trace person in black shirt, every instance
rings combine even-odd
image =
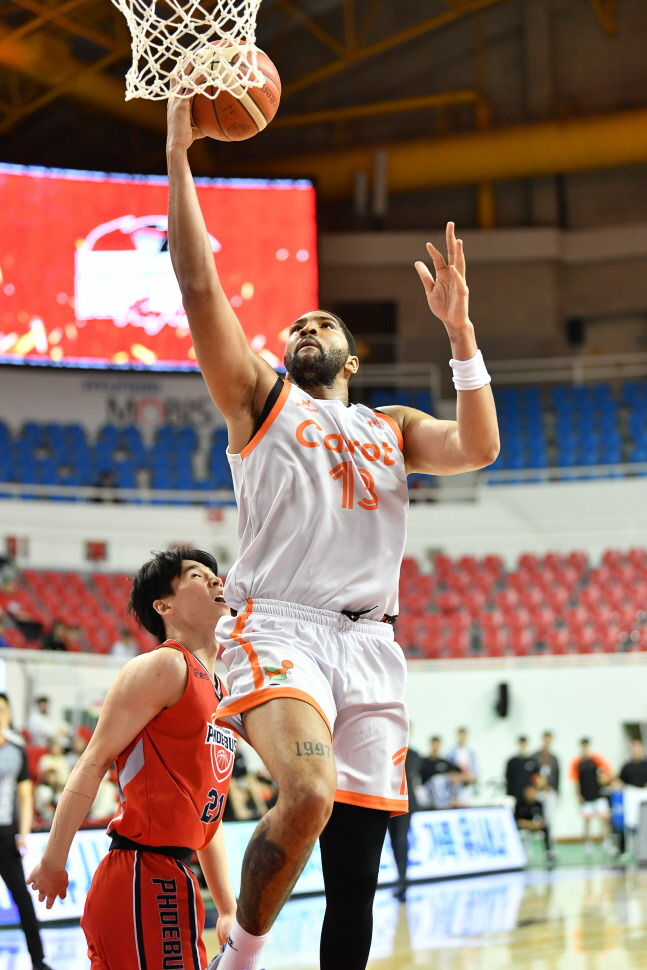
[[[522,795],[524,790],[539,771],[539,766],[535,758],[527,753],[528,742],[526,736],[519,736],[518,741],[518,752],[509,759],[506,764],[506,793],[517,801]]]
[[[591,750],[589,738],[582,738],[580,744],[580,755],[571,761],[570,778],[575,784],[576,796],[580,805],[580,811],[584,824],[585,855],[589,856],[592,851],[590,828],[591,818],[598,817],[602,831],[604,851],[611,855],[617,851],[611,838],[610,815],[610,806],[606,791],[613,778],[612,768],[604,758]]]
[[[645,757],[643,742],[639,739],[632,739],[630,743],[630,760],[623,765],[620,771],[619,776],[623,784],[638,788],[642,788],[647,787],[647,760]]]
[[[63,621],[58,619],[53,622],[50,632],[43,638],[43,649],[61,651],[66,651],[68,647],[66,638],[67,634],[67,626]]]
[[[544,817],[550,826],[554,827],[560,788],[560,764],[552,750],[553,738],[553,731],[545,730],[542,735],[542,742],[540,748],[532,755],[538,766],[538,771],[541,777],[541,784],[538,783],[538,798],[542,804]]]
[[[553,848],[550,831],[550,827],[544,817],[542,804],[537,797],[537,788],[531,784],[526,785],[517,801],[514,812],[516,824],[519,829],[543,832],[545,841],[545,852],[547,862],[551,863],[555,861],[555,854]]]
[[[431,747],[429,755],[422,759],[420,766],[420,783],[415,792],[418,803],[421,808],[436,809],[443,809],[455,807],[456,786],[469,783],[474,781],[474,776],[462,770],[459,765],[441,755],[441,737],[433,736],[430,740]]]
[[[630,741],[630,758],[621,768],[618,776],[623,790],[623,809],[622,830],[619,834],[620,851],[631,856],[633,850],[633,844],[637,830],[641,802],[647,801],[645,794],[642,790],[647,788],[647,763],[642,740],[635,738]]]

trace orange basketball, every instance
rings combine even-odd
[[[192,102],[192,123],[206,135],[220,141],[241,141],[252,137],[264,129],[274,117],[279,107],[281,92],[281,81],[275,65],[265,53],[258,49],[257,56],[258,71],[263,74],[263,85],[249,88],[242,98],[238,98],[228,91],[215,92],[215,87],[195,95]],[[245,79],[250,69],[250,63],[244,59],[236,51],[230,58],[220,44],[215,46],[214,56],[226,58],[233,70],[241,79]]]

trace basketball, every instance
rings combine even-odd
[[[248,139],[262,131],[274,117],[279,107],[281,92],[281,81],[274,63],[263,51],[257,50],[258,71],[263,75],[263,85],[249,88],[242,98],[237,98],[228,90],[216,92],[216,88],[207,88],[205,92],[194,95],[192,103],[192,123],[209,137],[221,141],[240,141]],[[214,44],[212,56],[228,60],[233,73],[244,80],[250,69],[250,63],[243,59],[238,52],[231,48],[232,55],[228,57],[228,50],[220,44]],[[208,73],[208,64],[202,69]]]

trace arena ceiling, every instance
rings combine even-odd
[[[565,17],[572,11],[599,38],[613,38],[622,22],[622,0],[458,0],[261,0],[256,41],[276,62],[284,84],[280,112],[267,130],[251,140],[231,146],[206,141],[192,148],[194,170],[201,175],[269,174],[276,175],[312,175],[320,181],[323,195],[333,199],[352,192],[352,172],[378,148],[405,148],[399,185],[394,153],[394,191],[437,184],[439,170],[457,169],[452,157],[434,164],[416,152],[432,144],[448,146],[454,137],[483,135],[531,122],[564,123],[564,106],[548,104],[533,117],[526,101],[515,100],[514,87],[498,77],[498,57],[516,79],[529,45],[525,19],[532,4]],[[164,171],[165,108],[163,102],[124,99],[124,77],[131,61],[130,37],[122,14],[107,0],[0,0],[0,161],[68,168],[124,172],[157,173]],[[499,176],[498,167],[513,148],[500,145],[493,171],[476,169],[454,175],[455,180],[485,181]],[[647,97],[633,87],[628,103],[602,105],[606,112],[646,107]],[[575,122],[595,110],[595,105],[573,104],[567,110],[568,119]],[[486,151],[476,143],[474,155],[485,158]],[[631,164],[637,159],[621,157],[619,164]],[[609,132],[597,140],[609,142]]]

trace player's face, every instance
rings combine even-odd
[[[347,362],[350,355],[346,337],[336,320],[324,311],[310,311],[294,322],[290,328],[284,358],[286,369],[295,383],[301,387],[331,386]]]
[[[0,731],[3,731],[10,726],[11,720],[11,713],[10,708],[7,702],[4,698],[0,698]]]
[[[215,625],[221,616],[230,614],[230,610],[224,601],[222,580],[207,567],[193,560],[183,560],[181,574],[172,581],[173,595],[169,599],[178,617],[185,620],[192,626]]]

